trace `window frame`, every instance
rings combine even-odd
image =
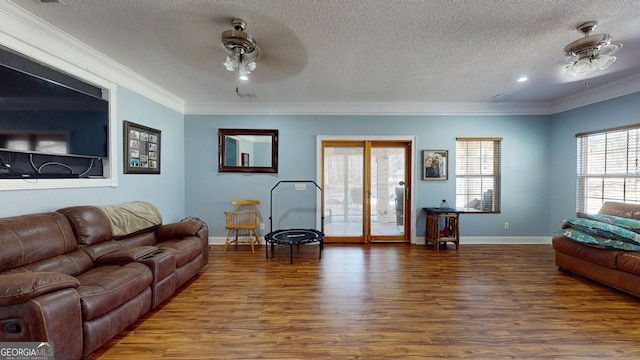
[[[490,138],[485,137],[479,138],[461,138],[456,138],[456,157],[455,161],[456,165],[455,169],[456,181],[456,207],[465,209],[468,213],[498,214],[501,213],[501,187],[502,137]],[[491,143],[492,147],[492,163],[490,173],[485,173],[481,170],[478,172],[470,172],[469,165],[469,160],[473,157],[462,154],[460,143],[466,143],[477,142],[480,149],[482,148],[483,142]],[[490,202],[491,208],[487,210],[482,208],[488,189],[492,191]],[[468,179],[472,179],[479,180],[475,183],[480,185],[480,193],[472,192]],[[478,208],[468,206],[474,201],[478,200],[476,196],[480,196]],[[483,155],[479,155],[479,159],[476,163],[481,164]],[[491,186],[483,187],[487,180],[491,183]],[[460,187],[465,190],[460,192]],[[464,180],[467,184],[461,184]],[[472,201],[470,197],[474,197]]]
[[[640,124],[631,125],[576,134],[576,212],[597,213],[605,202],[611,201],[640,204]],[[623,139],[624,137],[624,146],[620,146]]]

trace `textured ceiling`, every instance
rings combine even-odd
[[[581,37],[574,27],[590,19],[600,22],[594,33],[606,32],[625,44],[610,69],[589,79],[591,89],[639,75],[640,71],[640,1],[596,0],[475,1],[309,0],[237,0],[229,1],[185,0],[63,0],[64,4],[44,3],[34,0],[12,0],[19,6],[181,98],[190,106],[226,107],[251,103],[254,107],[271,103],[299,104],[426,103],[469,103],[494,101],[497,95],[501,102],[554,102],[584,90],[584,79],[571,79],[561,74],[564,45]],[[232,16],[246,20],[248,33],[252,34],[264,53],[249,81],[240,85],[241,93],[256,93],[258,98],[243,98],[235,94],[235,77],[222,66],[225,54],[220,42],[220,33],[229,29]],[[515,81],[523,74],[530,80],[521,84]]]

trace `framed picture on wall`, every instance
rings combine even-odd
[[[423,153],[422,180],[432,180],[439,181],[448,179],[448,150],[424,150]]]
[[[124,135],[123,139],[124,147],[124,174],[160,174],[160,148],[161,132],[162,131],[124,120],[123,125]]]

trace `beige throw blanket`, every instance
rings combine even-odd
[[[115,237],[131,234],[147,228],[162,224],[162,218],[160,213],[156,207],[148,202],[139,201],[135,201],[119,205],[98,206],[107,216],[111,224],[111,235]]]

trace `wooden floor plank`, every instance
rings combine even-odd
[[[640,304],[639,299],[595,283],[559,272],[554,264],[554,254],[551,245],[463,245],[458,252],[452,249],[437,252],[419,245],[332,245],[325,246],[321,261],[315,244],[294,249],[294,265],[289,264],[289,247],[277,247],[274,258],[265,260],[264,246],[252,254],[247,247],[231,248],[224,254],[221,246],[211,246],[209,264],[201,275],[189,282],[169,300],[118,335],[94,354],[93,359],[391,359],[465,358],[470,359],[640,359]]]

